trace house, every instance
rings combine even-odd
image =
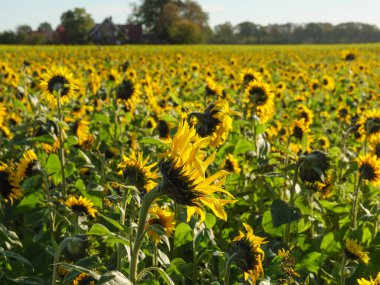
[[[125,25],[113,24],[112,17],[108,17],[100,24],[96,24],[94,28],[90,31],[89,36],[89,40],[94,43],[99,44],[113,44],[136,43],[140,43],[142,40],[142,26],[135,24],[123,24]]]

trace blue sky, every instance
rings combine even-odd
[[[218,24],[228,21],[235,24],[245,21],[249,21],[261,24],[276,23],[286,23],[329,22],[334,24],[351,21],[363,22],[380,26],[380,0],[266,0],[196,0],[209,14],[209,22],[212,27]],[[59,24],[60,16],[63,12],[76,7],[84,7],[93,17],[96,22],[101,22],[105,17],[112,16],[115,23],[124,23],[131,12],[130,3],[139,3],[139,0],[44,0],[2,0],[0,11],[0,31],[7,30],[14,30],[19,24],[29,24],[34,30],[42,21],[48,21],[55,27]]]

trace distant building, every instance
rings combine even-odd
[[[89,41],[90,41],[96,44],[108,44],[110,45],[115,44],[134,43],[138,43],[142,42],[143,38],[142,31],[142,26],[135,24],[123,24],[125,25],[113,24],[112,17],[108,17],[100,24],[96,24],[94,28],[90,31],[89,36]]]

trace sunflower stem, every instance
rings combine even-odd
[[[54,256],[53,271],[51,284],[54,285],[56,284],[57,275],[58,271],[58,267],[59,259],[63,251],[68,243],[71,239],[72,238],[66,237],[59,245],[56,251]]]
[[[120,209],[120,219],[119,221],[120,225],[124,226],[125,222],[126,201],[127,200],[126,198],[127,196],[126,191],[123,191],[122,203]],[[118,244],[117,242],[116,247],[117,253],[116,251],[117,257],[117,270],[120,271],[121,271],[122,263],[122,246],[119,242]],[[121,230],[120,233],[121,235]]]
[[[352,226],[354,230],[357,229],[357,216],[358,212],[357,207],[359,190],[361,185],[362,179],[362,175],[360,174],[358,182],[356,186],[355,187],[353,196],[352,213],[352,218],[353,216],[352,222]]]
[[[345,278],[346,278],[345,274],[344,270],[345,272],[346,259],[345,255],[343,252],[343,256],[340,268],[340,273],[341,283],[339,284],[344,285],[345,285]]]
[[[239,251],[236,252],[229,256],[228,260],[227,258],[225,273],[224,281],[224,285],[229,285],[230,281],[230,275],[231,267],[232,263],[239,254]]]
[[[294,174],[290,191],[290,196],[289,203],[290,207],[293,207],[294,206],[295,194],[295,188],[297,183],[298,177],[299,168],[304,159],[303,157],[300,157],[297,162]],[[290,238],[290,231],[291,223],[287,223],[286,225],[285,234],[285,243],[288,244],[289,244]]]
[[[158,186],[150,191],[144,196],[139,214],[139,221],[137,231],[133,245],[130,266],[130,279],[133,284],[136,284],[137,268],[138,255],[141,244],[144,237],[146,223],[147,219],[148,211],[153,201],[161,195],[160,186]]]
[[[61,167],[62,183],[61,181],[62,192],[63,198],[66,199],[67,195],[66,185],[65,168],[65,158],[63,141],[62,134],[62,128],[63,118],[61,100],[61,92],[59,91],[57,92],[58,116],[58,122],[57,126],[59,143],[59,147],[60,163]]]

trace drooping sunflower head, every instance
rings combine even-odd
[[[344,252],[347,258],[354,260],[358,260],[366,264],[368,264],[368,263],[370,259],[368,255],[368,252],[364,252],[363,247],[358,244],[356,240],[354,240],[347,238],[345,241],[345,243]]]
[[[82,215],[84,214],[95,219],[97,214],[97,210],[94,206],[92,202],[88,199],[81,196],[79,198],[72,196],[71,196],[66,200],[65,205],[78,215]]]
[[[37,156],[33,150],[27,150],[23,155],[23,156],[17,166],[17,178],[21,181],[25,178],[38,174],[40,167]]]
[[[364,156],[360,156],[357,161],[358,161],[359,173],[363,179],[367,182],[371,183],[374,187],[380,185],[380,159],[375,155],[368,153],[368,154]]]
[[[225,159],[221,167],[225,170],[232,173],[237,173],[238,175],[241,171],[241,168],[239,167],[239,163],[232,154],[228,154]]]
[[[329,164],[330,160],[328,156],[324,152],[318,151],[314,151],[309,154],[305,156],[300,166],[300,177],[303,182],[313,183],[317,181],[323,182],[325,181],[326,173],[329,168]]]
[[[370,277],[370,280],[367,280],[363,278],[359,279],[357,279],[358,285],[380,285],[380,272],[379,272],[374,280],[373,278],[372,280],[372,277]]]
[[[97,282],[97,280],[86,273],[82,272],[73,280],[73,285],[95,285]]]
[[[175,227],[174,212],[172,212],[167,208],[162,208],[157,205],[153,205],[149,210],[148,214],[149,212],[150,217],[148,221],[148,225],[158,225],[162,227],[168,237],[169,237],[173,234]],[[161,239],[160,235],[152,229],[148,229],[147,231],[148,235],[152,238],[154,242],[158,243],[162,240]]]
[[[123,160],[118,166],[119,170],[120,168],[119,174],[123,176],[125,180],[125,184],[134,186],[139,190],[141,197],[151,190],[158,184],[154,181],[158,178],[157,174],[157,170],[152,171],[152,168],[156,166],[156,163],[149,165],[148,164],[149,157],[144,160],[142,152],[138,152],[132,151],[129,156],[123,156]]]
[[[375,110],[366,111],[362,114],[358,122],[359,126],[359,132],[363,137],[369,139],[367,140],[371,142],[371,141],[376,139],[376,137],[380,135],[380,109],[373,109]]]
[[[6,164],[2,162],[0,162],[0,193],[2,198],[6,203],[10,203],[12,205],[15,199],[19,199],[22,197],[22,193],[21,189],[19,185],[19,181],[12,168]]]
[[[228,216],[222,206],[233,202],[233,200],[221,199],[213,195],[217,192],[221,192],[231,197],[230,193],[222,188],[227,172],[225,171],[220,171],[206,178],[205,171],[215,158],[215,153],[206,159],[204,159],[204,153],[200,155],[200,149],[206,146],[209,142],[210,138],[195,139],[197,136],[196,131],[193,127],[189,127],[188,123],[184,120],[179,125],[177,132],[174,136],[171,144],[171,148],[166,154],[164,159],[160,161],[159,168],[163,178],[161,186],[162,191],[179,204],[187,206],[187,221],[197,212],[200,216],[203,222],[205,218],[205,214],[203,210],[203,206],[209,207],[217,217],[226,220]]]
[[[244,223],[244,225],[246,232],[244,233],[240,231],[238,236],[234,238],[233,242],[232,249],[238,256],[238,264],[240,268],[244,271],[244,279],[247,280],[250,278],[251,283],[255,284],[260,275],[264,278],[264,271],[262,263],[265,257],[264,251],[261,249],[261,245],[267,243],[264,238],[257,236],[253,234],[253,229],[249,225]]]
[[[222,99],[218,99],[214,103],[209,105],[203,113],[195,112],[191,113],[188,120],[192,120],[192,123],[195,127],[196,132],[201,138],[210,137],[212,138],[210,142],[210,146],[217,146],[225,142],[232,127],[232,120],[228,113],[233,113],[230,109],[227,101]]]
[[[58,105],[57,104],[57,99],[58,93],[60,96],[62,104],[68,103],[70,99],[74,96],[78,87],[77,83],[74,79],[73,75],[67,68],[63,67],[53,67],[42,75],[42,81],[40,82],[40,86],[42,90],[42,94],[44,95],[48,102],[54,106]]]

